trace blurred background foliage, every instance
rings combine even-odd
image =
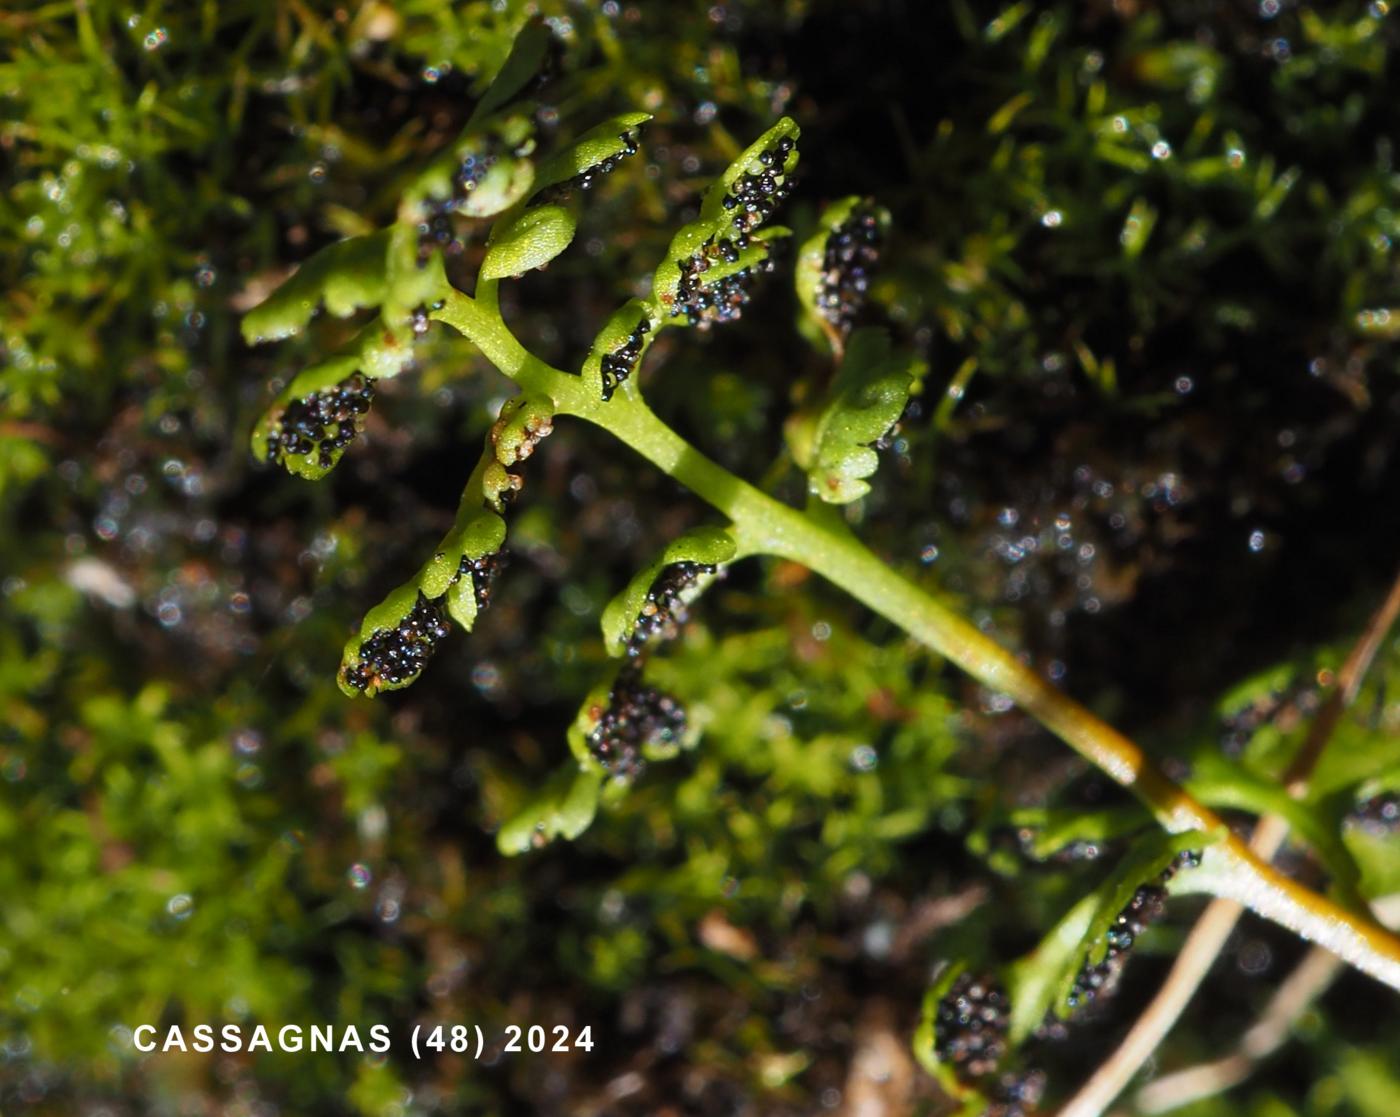
[[[781,112],[803,125],[803,179],[787,215],[802,232],[828,197],[871,193],[895,215],[871,313],[930,361],[929,391],[891,441],[873,492],[849,514],[889,560],[928,579],[1218,803],[1258,810],[1333,670],[1390,576],[1400,531],[1400,318],[1397,24],[1384,5],[1266,0],[914,5],[896,0],[693,3],[85,3],[11,5],[0,17],[0,841],[0,1106],[38,1113],[938,1113],[948,1105],[907,1053],[923,989],[941,958],[1009,962],[1103,877],[1117,840],[1147,820],[1027,719],[791,566],[738,567],[705,598],[684,638],[648,669],[705,730],[697,750],[655,767],[577,843],[505,860],[492,834],[567,755],[562,731],[604,664],[597,615],[630,573],[704,511],[599,433],[565,424],[531,464],[493,607],[471,638],[454,637],[414,689],[369,703],[342,698],[332,679],[344,635],[440,534],[506,383],[445,333],[422,345],[418,374],[385,385],[366,435],[329,481],[307,486],[250,461],[246,433],[281,381],[348,335],[344,322],[256,354],[239,342],[236,319],[313,250],[391,218],[401,184],[456,133],[526,14],[544,13],[564,47],[539,123],[564,139],[610,110],[654,112],[644,151],[589,194],[575,250],[507,295],[517,333],[545,358],[576,366],[604,315],[635,290],[711,174]],[[730,468],[795,496],[798,474],[779,454],[783,418],[828,368],[798,334],[790,291],[775,279],[741,322],[705,337],[664,335],[648,358],[647,391],[663,415]],[[1346,975],[1299,1022],[1289,1052],[1232,1093],[1182,1110],[1196,1116],[1394,1113],[1400,1033],[1392,999]],[[1391,641],[1303,810],[1376,895],[1400,890],[1393,832],[1346,825],[1357,799],[1400,784],[1400,657]],[[1157,1065],[1175,1067],[1230,1047],[1304,946],[1247,919]],[[132,1055],[136,1022],[391,1023],[391,1057]],[[1184,899],[1143,946],[1119,997],[1036,1054],[1053,1098],[1070,1092],[1151,994],[1194,907]],[[412,1062],[403,1039],[414,1022],[592,1024],[592,1054]],[[1319,859],[1298,847],[1290,868],[1322,884]]]

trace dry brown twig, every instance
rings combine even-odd
[[[1313,947],[1280,985],[1256,1021],[1243,1035],[1236,1050],[1222,1059],[1184,1068],[1147,1084],[1134,1095],[1132,1110],[1143,1115],[1167,1112],[1220,1093],[1245,1081],[1259,1065],[1287,1042],[1298,1019],[1346,968],[1339,958],[1322,948]],[[1376,902],[1371,906],[1382,923],[1393,928],[1400,927],[1400,893]]]

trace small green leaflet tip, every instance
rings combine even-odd
[[[520,275],[529,270],[545,266],[568,246],[574,236],[577,222],[570,210],[558,205],[541,205],[524,211],[507,223],[493,238],[481,268],[481,277],[487,281]]]
[[[554,187],[567,187],[574,183],[587,190],[596,174],[608,174],[622,161],[637,153],[641,126],[652,119],[651,113],[633,112],[613,117],[586,132],[576,141],[544,162],[537,171],[534,187],[537,195]]]
[[[603,773],[595,768],[580,769],[577,765],[570,765],[550,778],[542,788],[530,798],[520,810],[502,825],[497,834],[497,848],[503,855],[518,855],[543,846],[556,839],[574,840],[586,830],[596,815],[604,779]]]
[[[380,306],[387,293],[385,258],[389,237],[388,230],[370,235],[346,239],[321,249],[300,265],[296,271],[261,302],[245,314],[241,324],[242,335],[249,345],[284,339],[303,331],[322,303],[333,316],[345,317],[360,309]]]
[[[878,469],[879,457],[871,445],[884,437],[901,417],[915,388],[927,369],[915,356],[893,352],[888,335],[881,329],[862,329],[853,334],[830,393],[829,401],[817,420],[810,444],[809,486],[811,493],[827,503],[846,504],[866,494],[870,487],[866,479]]]

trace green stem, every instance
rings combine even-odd
[[[979,629],[883,562],[840,524],[785,505],[743,481],[698,451],[658,418],[636,394],[619,394],[607,403],[589,397],[581,378],[550,367],[527,353],[497,315],[458,294],[435,315],[468,336],[497,367],[528,391],[550,395],[560,413],[576,415],[605,429],[732,520],[741,553],[766,553],[796,562],[816,572],[990,688],[1005,695],[1140,800],[1169,832],[1200,830],[1221,836],[1209,853],[1214,890],[1334,951],[1348,962],[1400,990],[1400,938],[1286,878],[1232,835],[1218,816],[1164,776],[1134,743],[1058,690]]]

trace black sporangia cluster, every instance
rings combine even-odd
[[[492,151],[484,151],[480,153],[470,151],[465,153],[453,177],[453,205],[460,203],[478,186],[497,161],[498,155]]]
[[[635,370],[645,342],[645,335],[651,331],[651,321],[644,315],[621,346],[612,352],[604,355],[601,361],[602,398],[604,402],[610,400],[617,387],[629,378]]]
[[[634,129],[622,132],[617,136],[624,144],[623,151],[608,157],[571,178],[549,187],[540,193],[536,200],[542,202],[551,202],[565,199],[571,196],[574,190],[589,190],[597,179],[614,171],[620,163],[634,155],[640,150],[641,125]]]
[[[420,268],[426,265],[434,250],[441,249],[445,255],[453,255],[461,251],[450,216],[484,178],[499,158],[495,151],[471,151],[465,153],[452,178],[452,194],[448,199],[427,202],[428,207],[418,225],[417,263]]]
[[[375,630],[360,646],[355,663],[345,669],[345,681],[355,689],[376,691],[385,684],[396,685],[411,681],[420,674],[441,640],[450,633],[450,626],[439,604],[420,594],[412,610],[395,628]]]
[[[783,171],[789,155],[795,145],[789,137],[782,137],[771,147],[759,154],[758,160],[764,169],[759,173],[746,173],[738,177],[722,200],[722,207],[733,214],[732,224],[737,234],[741,236],[750,232],[769,218],[791,190]]]
[[[958,976],[936,1007],[934,1034],[935,1053],[940,1061],[950,1066],[958,1077],[965,1081],[981,1078],[995,1071],[1006,1050],[1006,1039],[1010,1023],[1008,998],[1003,988],[993,977],[965,972]]]
[[[687,722],[686,709],[673,697],[642,683],[640,664],[628,664],[619,673],[610,692],[607,708],[602,711],[597,724],[587,738],[588,749],[613,778],[634,779],[644,767],[643,748],[647,745],[665,745],[678,743],[685,733]]]
[[[440,250],[448,257],[461,251],[461,244],[457,241],[450,215],[451,207],[436,208],[419,222],[416,261],[420,269],[425,266],[435,250]]]
[[[1378,794],[1357,803],[1349,813],[1346,820],[1347,825],[1384,837],[1400,831],[1400,792],[1391,791]]]
[[[374,395],[374,379],[356,371],[344,381],[288,403],[273,426],[267,440],[266,456],[269,462],[281,461],[286,454],[307,455],[317,450],[319,465],[327,468],[334,463],[336,453],[349,444],[361,430]]]
[[[688,259],[676,261],[681,273],[671,311],[671,317],[685,316],[688,322],[703,329],[716,322],[726,322],[738,319],[750,298],[749,288],[757,275],[773,271],[771,258],[706,285],[701,279],[716,262],[736,263],[741,250],[749,246],[749,234],[771,216],[791,190],[783,171],[795,143],[785,136],[757,157],[764,169],[759,173],[746,173],[738,177],[721,201],[724,210],[731,213],[732,233],[710,240]]]
[[[415,605],[408,615],[393,629],[377,629],[359,646],[354,663],[345,669],[345,681],[356,690],[375,693],[385,685],[398,685],[413,681],[422,671],[442,640],[450,633],[451,627],[439,599],[430,599],[419,593]],[[475,558],[462,557],[453,584],[465,576],[471,577],[478,613],[489,605],[492,585],[496,576],[506,563],[504,551]]]
[[[648,592],[627,647],[627,654],[636,658],[652,640],[667,641],[675,638],[689,618],[688,607],[683,595],[701,576],[716,574],[716,565],[687,561],[669,564],[658,574]]]
[[[429,305],[419,305],[411,311],[409,321],[412,332],[415,338],[424,336],[432,326],[431,312],[439,310],[444,304],[443,300],[438,300]]]
[[[1106,937],[1107,951],[1101,963],[1082,966],[1067,998],[1070,1007],[1078,1007],[1112,995],[1116,990],[1126,964],[1128,953],[1144,931],[1164,913],[1167,894],[1163,886],[1172,879],[1178,869],[1193,868],[1200,864],[1201,854],[1195,851],[1184,851],[1159,875],[1157,883],[1140,885],[1127,904],[1118,914]]]
[[[476,605],[478,612],[488,608],[495,579],[508,563],[508,557],[504,551],[498,551],[475,559],[462,556],[454,582],[465,576],[471,576]]]
[[[865,301],[872,273],[879,259],[882,236],[878,219],[871,210],[857,207],[845,221],[834,229],[827,238],[823,260],[821,283],[816,297],[819,314],[843,333],[848,332]]]
[[[702,277],[717,259],[730,263],[737,261],[739,249],[747,246],[747,237],[717,243],[712,240],[688,259],[678,262],[681,274],[671,312],[672,317],[685,316],[689,324],[705,329],[714,323],[734,321],[741,317],[743,308],[751,299],[750,288],[756,276],[770,272],[776,267],[770,257],[755,265],[744,268],[708,285],[702,284]]]

